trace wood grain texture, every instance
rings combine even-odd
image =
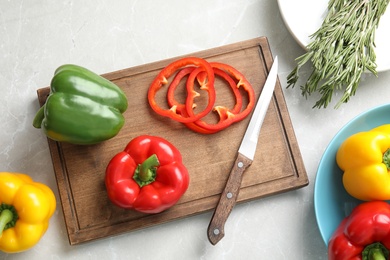
[[[128,98],[129,108],[124,114],[126,121],[124,126],[117,136],[100,144],[87,146],[80,146],[48,140],[69,240],[71,245],[106,237],[153,226],[201,213],[214,209],[224,188],[250,117],[218,133],[210,135],[202,135],[191,131],[181,124],[155,114],[149,107],[147,100],[147,92],[149,85],[161,69],[179,57],[165,60],[109,73],[102,75],[123,89]],[[112,157],[123,149],[132,138],[143,134],[161,136],[175,145],[182,152],[183,162],[190,172],[190,185],[186,193],[174,207],[162,213],[150,215],[118,208],[109,201],[104,184],[105,168]],[[244,174],[237,203],[292,190],[308,185],[308,179],[279,81],[278,82],[261,131],[254,161]],[[201,57],[208,60],[227,63],[242,72],[253,86],[258,98],[273,60],[267,39],[262,37],[186,55]],[[233,104],[232,94],[227,91],[218,90],[218,102]],[[37,90],[39,102],[43,105],[50,91],[48,87]]]

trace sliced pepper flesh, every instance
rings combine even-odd
[[[207,115],[212,109],[214,105],[216,95],[214,87],[214,74],[212,68],[208,62],[203,59],[195,57],[187,57],[175,61],[171,63],[162,70],[160,72],[155,78],[151,84],[148,91],[148,100],[151,107],[157,114],[170,118],[183,123],[187,123],[195,121]],[[168,78],[172,76],[176,71],[184,67],[194,65],[199,67],[207,73],[207,82],[200,87],[208,92],[208,103],[204,110],[196,114],[194,112],[191,117],[186,117],[177,112],[176,108],[172,107],[168,109],[165,109],[158,105],[157,101],[155,99],[157,93],[162,87],[168,83]],[[195,105],[194,100],[199,94],[194,89],[194,84],[190,82],[186,83],[187,90],[186,107],[193,109]],[[196,79],[194,75],[192,80]]]
[[[244,76],[237,70],[231,66],[223,63],[211,62],[210,64],[218,74],[223,76],[225,80],[230,81],[229,84],[233,84],[225,74],[228,73],[228,76],[235,78],[239,82],[235,84],[237,90],[241,87],[247,92],[248,96],[248,103],[246,107],[242,111],[238,112],[229,111],[222,107],[217,108],[218,113],[226,116],[221,118],[221,120],[216,124],[209,124],[202,120],[198,120],[192,123],[200,128],[209,133],[214,133],[226,128],[232,124],[236,122],[240,121],[246,117],[253,110],[255,103],[255,94],[253,88]],[[188,112],[191,117],[190,109]],[[188,125],[186,127],[194,127]],[[222,109],[219,112],[218,109]]]
[[[175,92],[182,79],[187,76],[197,68],[193,66],[189,66],[184,68],[180,70],[179,71],[175,76],[168,88],[167,95],[167,102],[169,106],[179,114],[185,117],[189,117],[186,111],[186,105],[187,104],[178,102],[175,98]]]
[[[184,123],[187,127],[197,132],[208,134],[214,133],[223,130],[234,122],[240,119],[243,115],[241,111],[243,102],[241,94],[235,81],[224,71],[215,67],[213,67],[214,74],[220,77],[226,81],[230,87],[234,94],[235,99],[235,103],[234,108],[230,109],[225,106],[215,106],[212,110],[218,113],[219,121],[215,124],[209,124],[204,121],[200,119],[191,123]],[[202,71],[199,70],[194,67],[188,67],[179,71],[170,85],[168,91],[167,96],[168,104],[173,107],[175,107],[179,113],[185,116],[188,116],[188,112],[185,104],[180,103],[174,98],[174,93],[178,85],[182,78],[192,73],[194,73],[199,84],[202,85],[205,80],[206,74]],[[246,108],[246,110],[250,112],[250,109]]]
[[[216,62],[207,63],[212,69],[212,72],[205,70],[206,66],[202,67],[195,63],[191,63],[192,56],[186,60],[182,59],[170,64],[161,71],[150,86],[148,94],[148,100],[153,110],[159,114],[170,118],[182,123],[190,129],[199,133],[208,134],[219,132],[234,123],[242,120],[252,111],[255,103],[255,94],[253,88],[244,75],[230,65]],[[211,85],[210,81],[214,83],[214,74],[220,77],[226,81],[233,91],[236,101],[235,105],[231,110],[224,106],[214,106],[216,95],[214,86],[212,86],[213,92],[210,92]],[[206,107],[201,113],[195,114],[196,105],[193,101],[195,97],[199,95],[194,89],[195,79],[202,88],[209,91],[209,102]],[[168,85],[167,96],[167,102],[170,109],[163,109],[159,107],[154,99],[157,91],[164,85]],[[181,103],[175,100],[174,93],[180,82],[185,77],[187,77],[186,86],[187,95],[185,103]],[[207,115],[211,108],[218,114],[219,119],[217,123],[207,123],[203,118]],[[243,98],[239,89],[240,88],[246,92],[248,97],[248,103],[242,111]],[[167,78],[173,75],[175,71],[178,71],[170,85]],[[210,75],[213,75],[212,81],[209,80]],[[208,62],[203,60],[201,62]]]

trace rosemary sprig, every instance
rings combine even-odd
[[[357,90],[363,72],[368,71],[377,76],[376,54],[375,56],[375,31],[378,26],[381,16],[383,15],[390,0],[329,0],[328,7],[328,12],[321,26],[315,33],[309,37],[313,40],[307,46],[307,52],[296,59],[297,65],[294,69],[287,77],[287,88],[291,86],[294,87],[298,80],[299,76],[299,72],[303,65],[310,61],[313,66],[312,71],[305,84],[301,87],[302,95],[306,97],[317,91],[319,92],[321,97],[315,104],[313,108],[326,108],[331,101],[335,90],[345,90],[342,96],[335,107],[337,108],[343,103],[347,103]]]

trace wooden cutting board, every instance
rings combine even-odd
[[[97,145],[81,146],[58,142],[48,139],[55,174],[70,244],[72,245],[149,227],[201,213],[214,209],[225,184],[250,117],[216,134],[204,135],[193,132],[181,124],[155,114],[150,108],[147,101],[147,92],[149,85],[161,69],[179,57],[113,72],[102,75],[123,89],[128,98],[129,106],[125,113],[126,123],[118,135],[114,138]],[[116,207],[108,199],[104,183],[105,169],[108,163],[113,156],[124,149],[128,142],[135,137],[144,134],[161,136],[175,145],[182,153],[183,161],[190,173],[190,184],[188,190],[174,207],[162,213],[149,215]],[[238,199],[238,203],[292,190],[308,185],[308,179],[286,105],[279,80],[262,128],[254,162],[245,173]],[[262,37],[186,55],[201,57],[211,61],[227,63],[242,72],[253,86],[258,98],[273,60],[267,39]],[[231,93],[220,91],[217,101],[234,104]],[[47,87],[37,91],[39,101],[42,106],[51,90]],[[205,238],[208,223],[204,222]]]

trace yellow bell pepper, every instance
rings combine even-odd
[[[55,195],[49,187],[41,183],[35,182],[27,175],[19,173],[0,172],[0,250],[9,253],[14,253],[23,251],[32,247],[37,243],[47,230],[49,224],[49,220],[55,211],[56,205]]]
[[[356,133],[348,138],[342,143],[337,152],[336,159],[338,166],[344,171],[343,178],[343,184],[347,192],[352,196],[358,199],[366,201],[379,200],[390,200],[390,176],[389,172],[390,168],[390,124],[386,124],[375,128],[369,131]]]

